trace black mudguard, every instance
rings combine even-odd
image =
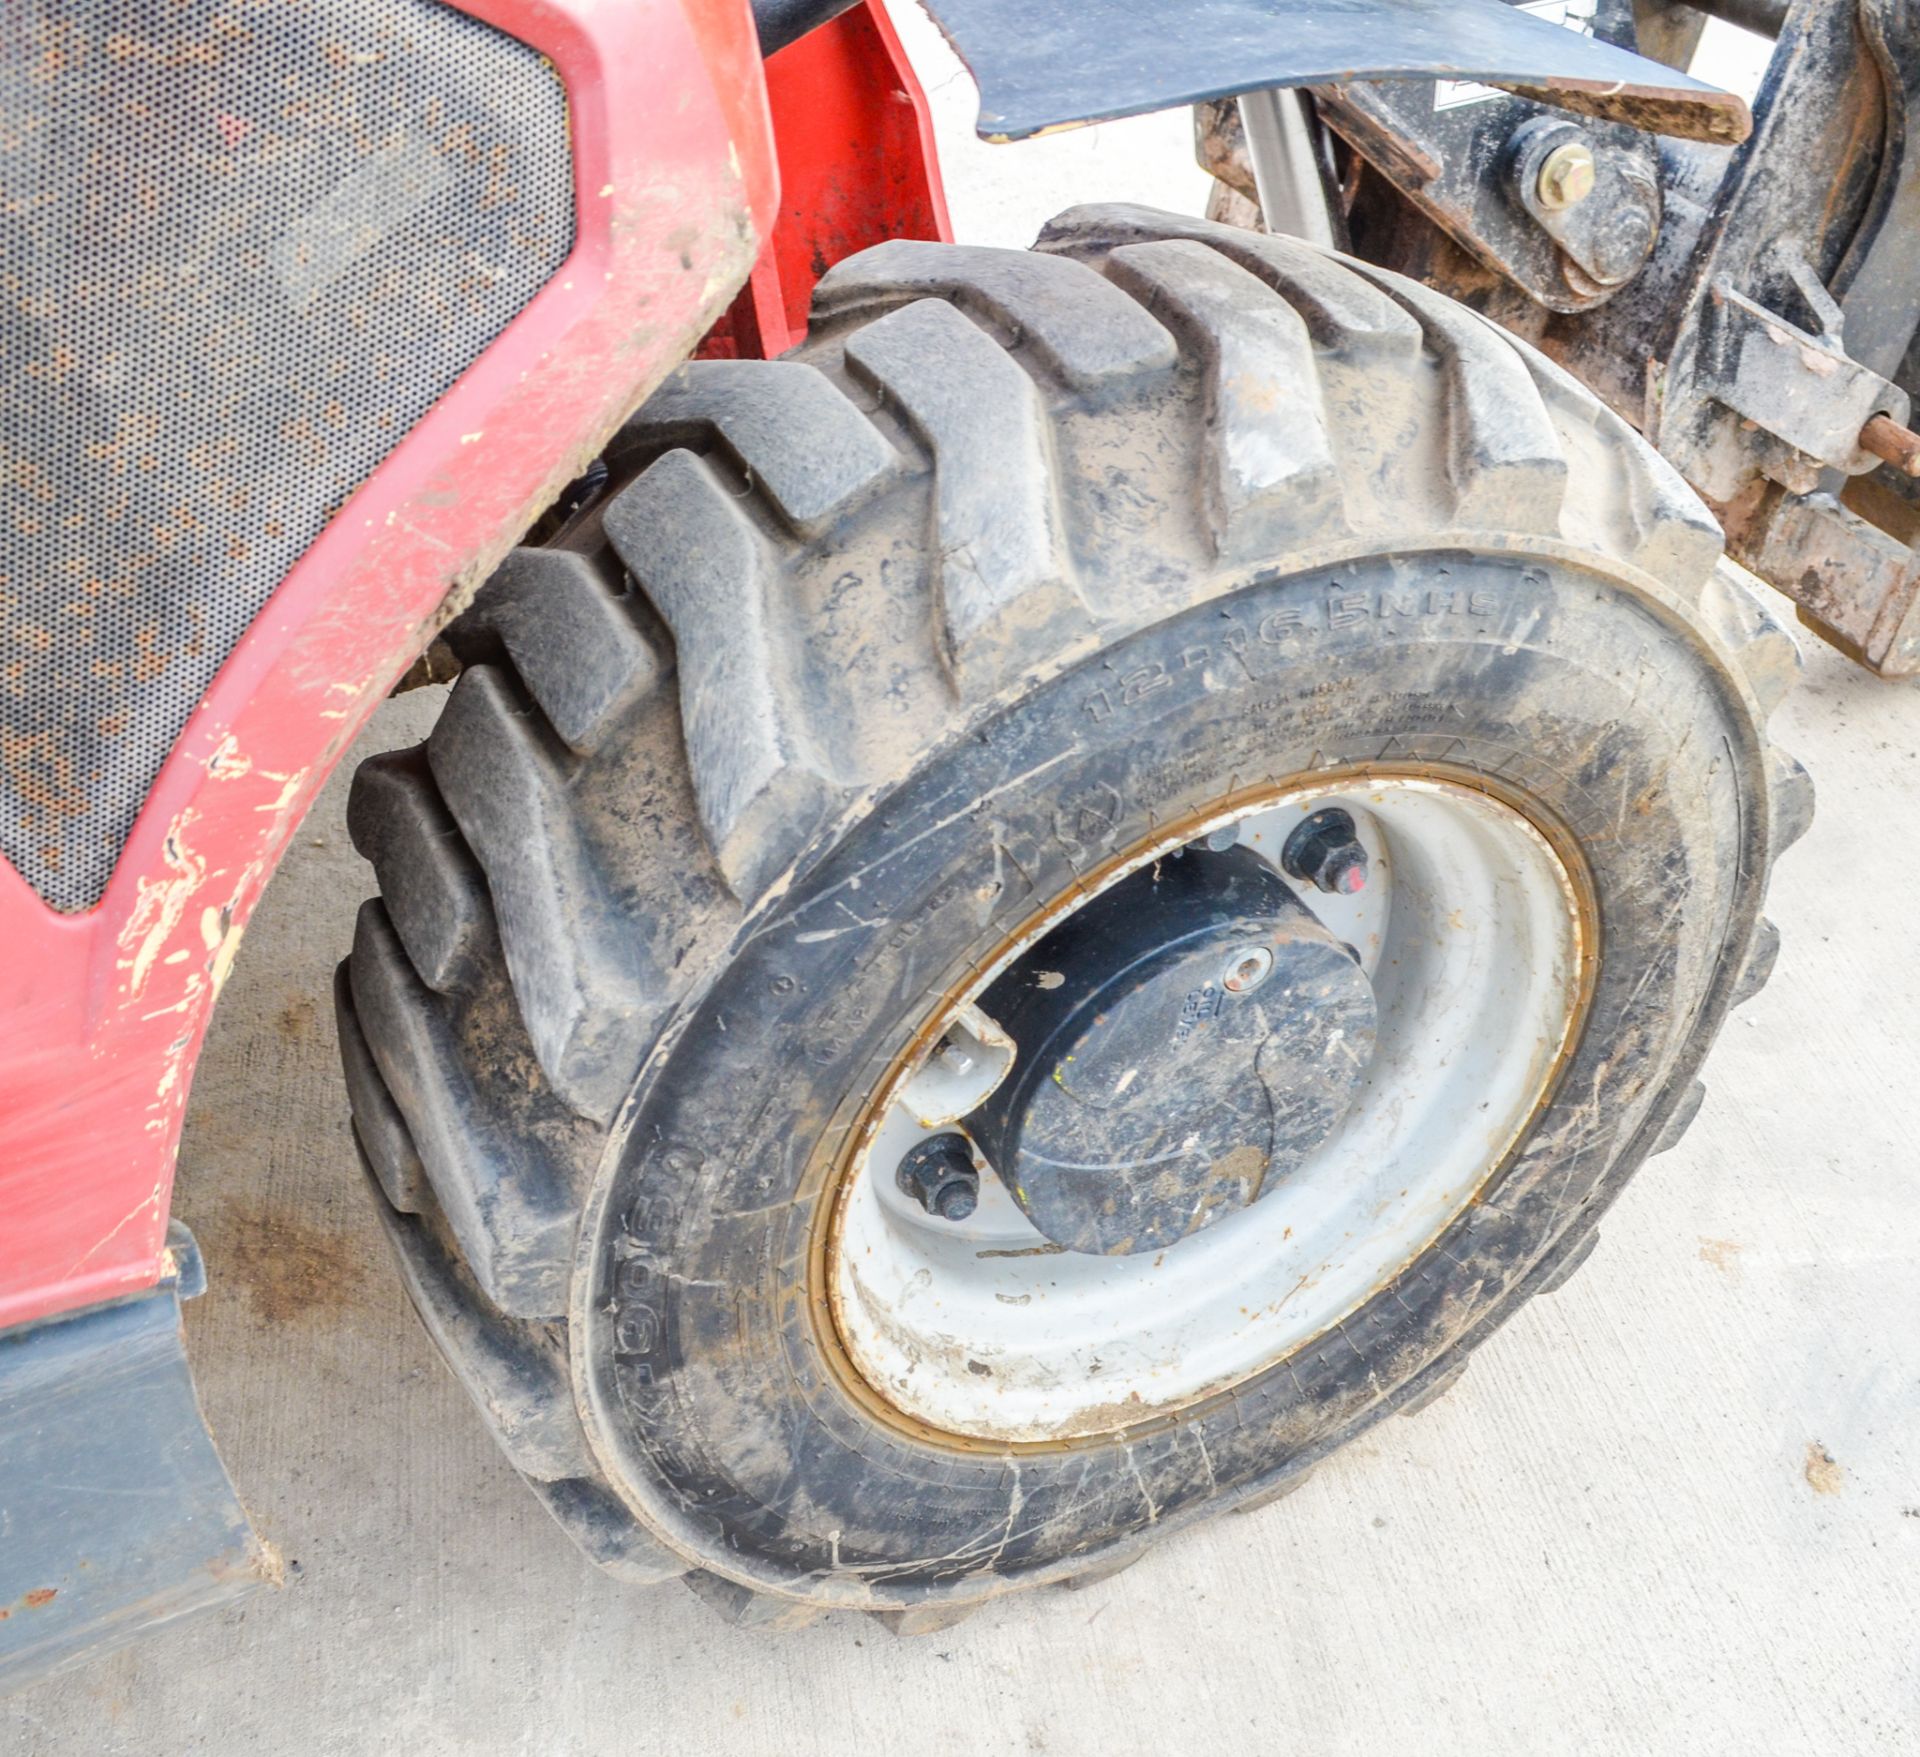
[[[1147,0],[1087,0],[1035,5],[1032,0],[925,0],[931,11],[981,88],[980,135],[996,142],[1259,88],[1402,79],[1469,79],[1495,84],[1561,108],[1683,137],[1731,142],[1745,138],[1751,120],[1744,102],[1675,70],[1496,0]]]
[[[278,1577],[278,1559],[254,1533],[214,1447],[197,1401],[183,1345],[180,1302],[205,1288],[199,1253],[183,1224],[169,1228],[168,1251],[173,1271],[151,1292],[0,1332],[0,1696],[44,1674],[112,1648],[183,1612],[226,1601]]]

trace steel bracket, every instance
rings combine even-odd
[[[1877,413],[1904,424],[1911,410],[1908,393],[1844,352],[1840,312],[1802,263],[1796,263],[1792,277],[1819,315],[1820,331],[1811,333],[1722,282],[1713,286],[1706,312],[1706,344],[1701,353],[1700,389],[1729,409],[1783,442],[1797,456],[1776,461],[1772,470],[1787,486],[1804,492],[1816,487],[1822,468],[1857,476],[1876,467],[1878,460],[1860,445],[1860,430]]]
[[[1888,679],[1920,676],[1920,555],[1913,546],[1825,493],[1798,496],[1773,489],[1755,515],[1730,533],[1730,549],[1738,560],[1794,598],[1803,624],[1869,670]]]

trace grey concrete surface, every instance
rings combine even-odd
[[[178,1207],[205,1244],[213,1287],[189,1312],[190,1343],[212,1427],[261,1527],[287,1557],[288,1585],[0,1704],[0,1748],[14,1757],[193,1751],[248,1757],[378,1754],[832,1753],[1733,1752],[1920,1751],[1920,914],[1920,691],[1887,687],[1813,648],[1807,681],[1775,723],[1821,784],[1820,818],[1780,871],[1771,908],[1786,943],[1773,984],[1734,1020],[1709,1068],[1707,1106],[1682,1148],[1650,1164],[1607,1220],[1596,1255],[1563,1292],[1524,1311],[1435,1407],[1374,1431],[1283,1504],[1182,1537],[1097,1588],[1020,1596],[940,1635],[903,1641],[854,1616],[775,1638],[727,1630],[678,1586],[635,1594],[604,1581],[577,1555],[500,1458],[406,1307],[353,1162],[338,1088],[327,981],[369,880],[343,833],[344,771],[312,815],[251,929],[199,1073],[183,1152]],[[956,150],[950,167],[963,232],[1017,242],[1052,208],[1103,193],[1198,205],[1178,118],[1040,146],[1028,172]],[[421,737],[438,704],[427,690],[385,706],[360,754]],[[946,131],[970,121],[970,95],[919,34]]]

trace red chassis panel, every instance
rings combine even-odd
[[[766,64],[767,88],[780,172],[780,200],[772,238],[754,265],[751,280],[700,351],[706,357],[774,357],[805,340],[812,288],[828,266],[891,237],[951,241],[952,234],[938,169],[928,103],[880,0],[867,0],[776,53]]]
[[[192,1070],[213,1004],[262,887],[320,784],[451,601],[477,585],[542,505],[594,455],[614,425],[687,352],[742,281],[772,222],[775,176],[758,51],[746,0],[458,0],[463,9],[547,54],[569,92],[578,207],[577,244],[564,266],[351,500],[275,592],[215,679],[162,770],[99,906],[80,916],[53,913],[11,868],[0,862],[0,1328],[148,1287],[160,1279],[174,1161]]]

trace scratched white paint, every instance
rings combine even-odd
[[[171,825],[163,844],[163,857],[170,871],[164,879],[140,879],[136,902],[117,938],[118,949],[132,955],[117,964],[128,972],[127,994],[136,1001],[144,992],[153,967],[180,923],[207,875],[207,860],[193,849],[189,839],[198,814],[188,807]]]

